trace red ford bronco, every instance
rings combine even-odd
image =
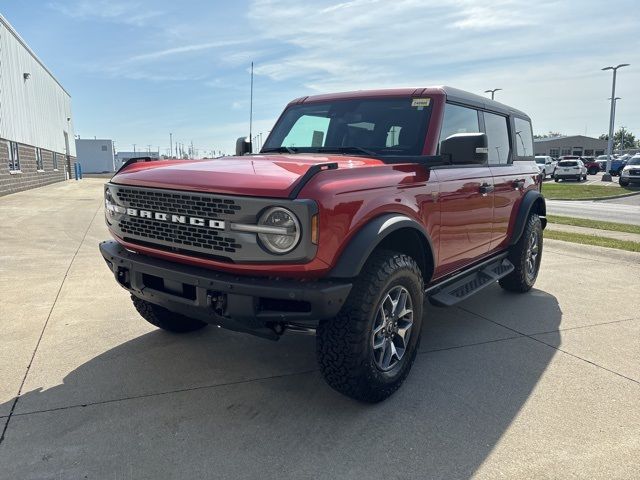
[[[130,292],[135,307],[149,323],[173,332],[188,332],[212,324],[277,340],[286,330],[316,333],[318,365],[331,388],[361,401],[378,402],[393,394],[409,373],[420,341],[424,299],[441,306],[452,306],[496,281],[506,290],[524,293],[532,288],[539,270],[546,210],[539,171],[535,163],[530,120],[526,114],[503,104],[449,87],[354,92],[298,98],[285,107],[259,154],[248,154],[252,146],[239,138],[236,156],[194,161],[128,161],[105,186],[106,222],[115,240],[101,243],[100,250],[118,283]]]

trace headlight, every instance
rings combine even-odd
[[[294,213],[282,207],[272,207],[264,212],[259,219],[258,226],[259,231],[258,237],[264,246],[273,253],[279,254],[283,254],[288,252],[295,248],[300,239],[301,233],[300,224]]]
[[[629,171],[628,169],[624,169],[622,172],[622,176],[629,176]]]
[[[106,214],[112,217],[116,214],[121,214],[126,212],[126,208],[121,206],[117,204],[109,188],[105,189],[105,206]]]

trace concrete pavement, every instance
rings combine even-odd
[[[107,237],[102,214],[102,179],[84,179],[0,198],[0,289],[1,293],[0,379],[0,428],[7,427],[0,448],[0,478],[392,478],[560,478],[637,478],[640,472],[640,317],[634,295],[640,280],[640,254],[546,241],[541,274],[535,289],[525,296],[505,293],[496,285],[453,309],[427,307],[420,354],[404,387],[388,401],[372,406],[354,402],[328,389],[316,369],[313,337],[287,336],[277,343],[213,328],[179,337],[151,327],[136,314],[125,291],[117,286],[96,249],[99,241]]]
[[[556,215],[622,223],[640,225],[640,205],[631,202],[619,203],[600,201],[577,201],[547,200],[547,213],[550,215]]]

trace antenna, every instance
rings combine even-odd
[[[253,94],[253,62],[251,62],[251,66],[250,87],[250,112],[249,133],[249,141],[251,144],[252,140],[252,116],[253,110],[252,112]]]

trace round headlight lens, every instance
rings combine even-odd
[[[281,231],[277,233],[258,233],[258,237],[264,246],[273,253],[282,254],[291,251],[298,243],[301,233],[300,224],[294,213],[282,207],[273,207],[264,212],[259,221],[259,226],[270,227]]]

